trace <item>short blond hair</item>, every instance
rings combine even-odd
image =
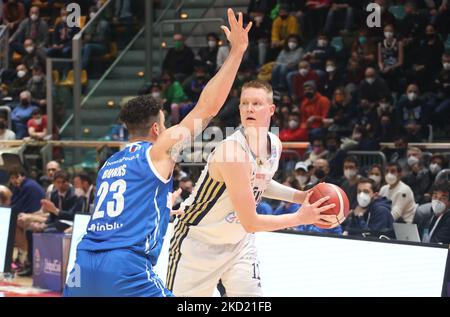
[[[252,88],[261,89],[265,90],[271,103],[273,103],[273,91],[272,87],[268,82],[259,80],[253,80],[243,84],[241,91],[242,91],[248,88]]]

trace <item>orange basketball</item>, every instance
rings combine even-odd
[[[332,215],[336,215],[336,221],[332,223],[328,226],[324,226],[319,224],[314,224],[321,228],[333,228],[337,226],[343,222],[347,216],[349,212],[349,201],[347,196],[345,192],[339,187],[333,184],[327,183],[319,183],[311,189],[313,193],[310,198],[310,202],[311,204],[323,197],[327,196],[331,197],[321,206],[334,203],[335,207],[324,212],[322,214]]]

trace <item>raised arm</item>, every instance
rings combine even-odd
[[[225,182],[226,188],[230,197],[233,207],[236,212],[240,222],[247,232],[269,231],[273,231],[296,226],[303,224],[314,224],[312,223],[327,225],[332,221],[334,216],[321,215],[320,213],[334,207],[334,204],[320,207],[328,198],[326,197],[319,200],[313,204],[309,204],[309,198],[312,192],[308,193],[304,199],[302,207],[296,213],[276,216],[272,215],[260,215],[256,213],[256,204],[251,185],[250,174],[251,166],[246,155],[242,149],[232,141],[222,144],[215,153],[211,168],[216,172],[218,177]]]
[[[173,166],[173,152],[179,152],[183,147],[190,143],[192,136],[205,128],[209,122],[219,111],[225,102],[231,89],[244,54],[248,45],[248,33],[251,27],[251,22],[244,29],[242,12],[238,14],[238,21],[232,9],[228,9],[228,18],[230,29],[225,26],[221,27],[231,45],[231,51],[223,65],[218,72],[208,83],[201,94],[198,103],[194,108],[179,124],[172,127],[163,132],[155,143],[151,151],[151,158],[157,169],[164,175],[170,173]],[[171,166],[167,163],[168,159],[172,159]]]

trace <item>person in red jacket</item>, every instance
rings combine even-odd
[[[327,116],[330,105],[330,100],[326,97],[317,92],[317,87],[314,81],[308,81],[303,84],[304,94],[304,98],[300,105],[300,127],[309,131],[309,137],[312,138],[320,137],[322,133],[323,129],[323,121]]]
[[[297,112],[292,112],[289,114],[288,121],[288,126],[281,130],[279,136],[280,140],[284,142],[292,142],[307,141],[308,139],[308,133],[306,129],[301,128],[299,123],[300,117],[299,113]]]
[[[304,89],[303,84],[308,81],[313,81],[317,88],[320,82],[320,78],[316,72],[316,71],[312,69],[309,62],[305,60],[301,60],[299,64],[299,68],[298,72],[293,72],[289,73],[287,79],[291,94],[293,99],[300,101],[304,98]]]

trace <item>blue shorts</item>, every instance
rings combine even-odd
[[[165,288],[161,280],[153,271],[150,263],[147,258],[133,251],[126,249],[118,249],[114,250],[97,252],[78,250],[75,266],[70,275],[64,289],[64,296],[73,297],[160,297],[173,296],[173,294]]]

